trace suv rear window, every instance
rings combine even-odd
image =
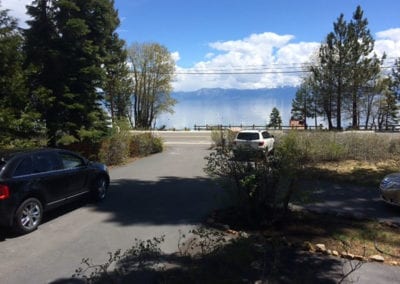
[[[242,132],[238,133],[237,139],[244,140],[258,140],[259,138],[259,133],[249,132]]]
[[[33,164],[30,155],[22,160],[16,169],[13,176],[15,177],[18,176],[28,175],[33,173]]]

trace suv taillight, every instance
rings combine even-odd
[[[258,146],[263,146],[264,145],[264,141],[260,142],[259,141]]]
[[[0,183],[0,200],[3,200],[9,198],[10,194],[10,191],[8,186],[6,185],[1,185]]]

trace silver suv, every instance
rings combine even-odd
[[[273,135],[271,135],[268,131],[250,130],[241,130],[237,135],[233,143],[233,147],[234,151],[239,149],[244,150],[259,150],[263,151],[267,153],[271,153],[273,151],[274,145],[275,140]]]

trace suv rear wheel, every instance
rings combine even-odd
[[[29,233],[37,229],[37,228],[41,222],[43,214],[43,208],[41,203],[38,199],[34,198],[28,198],[20,205],[16,211],[14,222],[14,227],[17,232],[22,233]]]

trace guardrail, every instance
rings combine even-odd
[[[206,131],[214,130],[237,129],[241,129],[264,130],[280,130],[284,131],[293,130],[302,130],[311,131],[320,130],[324,130],[323,126],[307,126],[307,129],[303,126],[290,126],[270,127],[266,125],[242,125],[244,124],[236,125],[198,125],[194,124],[194,130],[197,131],[208,130]],[[400,125],[391,125],[386,129],[378,129],[377,127],[369,128],[360,127],[359,129],[353,129],[349,128],[342,130],[351,131],[359,131],[363,132],[367,131],[378,132],[400,132]]]
[[[323,130],[322,126],[317,127],[313,126],[307,126],[307,129],[303,126],[287,126],[273,127],[269,127],[266,125],[242,125],[244,124],[238,125],[196,125],[195,123],[194,128],[195,131],[214,130],[236,129],[242,129],[263,130]]]

